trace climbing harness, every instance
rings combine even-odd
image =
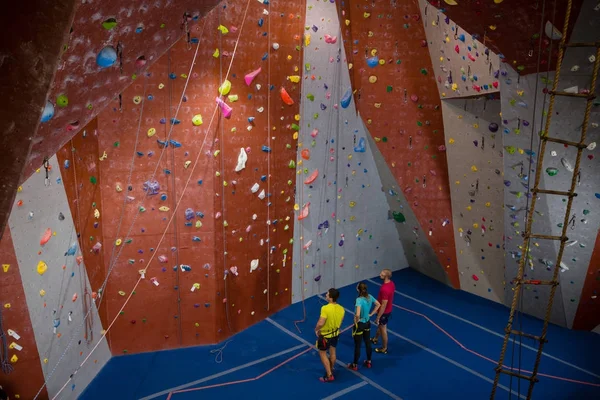
[[[537,161],[534,187],[531,191],[531,205],[528,211],[523,246],[524,254],[520,257],[511,308],[498,364],[490,398],[494,400],[501,373],[523,380],[529,381],[527,400],[531,399],[534,386],[538,379],[538,370],[544,345],[547,341],[546,337],[555,294],[559,283],[559,273],[565,247],[569,240],[567,236],[573,199],[578,195],[575,191],[580,173],[579,169],[583,150],[588,147],[585,143],[593,101],[596,97],[595,93],[600,64],[600,42],[578,43],[566,43],[572,7],[572,0],[568,0],[561,40],[559,45],[556,68],[552,90],[548,92],[550,97],[545,126],[540,138],[540,146],[539,157]],[[540,189],[541,176],[546,148],[548,142],[561,144],[577,148],[577,154],[569,191]],[[566,48],[583,48],[596,48],[596,57],[594,63],[589,93],[570,93],[557,90],[560,79],[561,69]],[[550,294],[546,308],[541,336],[529,334],[519,330],[513,330],[513,323],[521,291],[524,285],[543,285],[550,286]],[[559,138],[549,136],[549,134],[556,96],[572,97],[586,100],[586,106],[579,143]],[[568,197],[561,236],[531,233],[537,199],[540,194]],[[552,280],[524,279],[524,271],[529,255],[530,245],[530,239],[538,239],[559,241],[560,245],[556,261],[553,266],[553,275]],[[520,340],[524,337],[537,341],[539,345],[534,366],[530,376],[519,372],[515,372],[513,368],[508,369],[503,365],[508,342],[511,335],[519,336]],[[545,8],[545,0],[541,7]]]

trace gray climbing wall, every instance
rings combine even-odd
[[[441,98],[452,98],[500,92],[497,76],[500,65],[499,56],[490,50],[474,36],[465,31],[426,0],[418,0],[426,35],[428,42],[421,44],[428,46],[431,57],[434,72]]]
[[[331,287],[341,287],[376,275],[385,267],[395,271],[408,266],[394,221],[390,216],[390,210],[368,139],[369,135],[356,111],[353,101],[343,109],[343,98],[350,88],[350,79],[335,4],[311,0],[307,2],[304,61],[305,74],[315,78],[305,79],[302,86],[302,109],[298,142],[296,203],[298,207],[297,216],[302,215],[303,208],[308,207],[308,216],[300,221],[296,218],[293,261],[294,271],[292,302],[296,302],[316,294],[322,293]],[[304,183],[317,170],[316,179],[311,183]],[[305,160],[306,154],[305,150],[310,151],[310,158]]]
[[[503,215],[503,180],[502,135],[500,115],[501,101],[481,97],[472,99],[447,99],[442,102],[452,204],[456,251],[460,276],[461,289],[491,300],[502,303],[504,298]]]
[[[56,157],[52,157],[49,161],[52,168],[49,174],[49,186],[45,186],[45,169],[33,174],[22,186],[22,191],[18,193],[9,221],[9,225],[14,245],[39,354],[50,397],[54,396],[68,380],[69,376],[84,360],[101,337],[102,328],[96,308],[91,299],[92,292],[83,263],[73,222]],[[104,339],[89,360],[67,385],[61,394],[60,399],[76,399],[111,356],[107,344]],[[40,241],[48,228],[52,232],[49,241],[41,247]],[[44,262],[47,268],[41,275],[37,269],[40,262]],[[85,320],[84,302],[92,308]],[[54,321],[61,321],[54,332]]]
[[[502,112],[504,128],[505,190],[506,277],[507,283],[516,276],[518,261],[524,252],[521,235],[525,227],[528,184],[533,187],[539,142],[537,133],[545,127],[545,116],[550,98],[543,92],[552,88],[553,74],[530,75],[519,78],[513,69],[503,67],[502,78]],[[571,327],[578,305],[600,221],[599,212],[600,163],[595,150],[584,150],[581,162],[581,172],[576,189],[577,196],[574,200],[567,234],[569,241],[563,259],[564,266],[559,275],[560,284],[551,314],[551,321],[557,324]],[[540,188],[555,190],[568,190],[572,174],[569,170],[575,163],[576,150],[559,144],[549,143],[546,149]],[[549,136],[579,142],[586,100],[557,96]],[[561,79],[558,90],[562,91],[576,87],[575,91],[590,90],[592,65],[588,59],[593,50],[583,48],[567,49],[561,72]],[[532,232],[560,236],[566,207],[566,198],[559,196],[539,195]],[[545,240],[532,240],[526,269],[527,279],[551,280],[551,268],[555,262],[559,246],[558,242]],[[571,38],[571,42],[587,42],[600,40],[600,20],[593,10],[597,1],[588,0],[584,3]],[[550,290],[547,286],[529,287],[524,296],[524,312],[543,318]],[[597,142],[599,136],[600,102],[595,100],[590,120],[587,143]],[[512,291],[506,290],[506,301],[511,302]],[[533,162],[531,174],[529,170],[530,158]],[[553,41],[552,45],[556,48],[558,41]],[[534,141],[530,143],[533,132]]]

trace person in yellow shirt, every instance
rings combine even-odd
[[[319,355],[325,369],[326,374],[319,379],[323,382],[332,382],[334,378],[332,371],[336,361],[336,348],[340,332],[340,328],[345,314],[345,309],[336,302],[340,294],[337,289],[332,288],[327,291],[326,299],[329,303],[321,308],[320,317],[315,328],[315,333],[317,337],[317,341],[316,346],[319,351]],[[329,350],[329,358],[326,352]]]

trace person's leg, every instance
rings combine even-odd
[[[327,355],[327,351],[321,350],[319,350],[319,355],[326,372],[326,376],[329,377],[332,375],[331,366],[330,361]]]
[[[380,333],[382,340],[382,347],[375,350],[376,352],[381,353],[387,353],[388,339],[387,329],[387,325],[389,318],[390,314],[385,314],[380,318],[378,330]]]
[[[337,336],[336,338],[331,338],[331,346],[329,350],[330,352],[329,363],[330,361],[330,369],[333,374],[333,370],[337,360],[336,353],[336,348],[338,340]]]
[[[357,365],[360,357],[361,345],[362,338],[364,337],[364,333],[355,332],[357,333],[353,336],[354,342],[354,352],[353,367]]]
[[[372,350],[371,341],[369,340],[370,330],[370,328],[363,333],[363,338],[366,348],[366,361],[370,363],[372,355]]]

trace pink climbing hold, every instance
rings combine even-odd
[[[460,49],[458,45],[456,45],[454,49],[457,54],[461,53],[460,52]]]
[[[50,228],[47,228],[42,237],[40,241],[40,246],[44,246],[50,239],[52,235],[52,232]]]
[[[416,95],[414,94],[410,96],[411,101],[416,102],[414,103],[418,102],[419,97]]]
[[[317,178],[319,174],[319,172],[317,168],[304,182],[304,184],[310,184],[314,182]]]
[[[313,129],[313,130],[310,135],[311,135],[312,138],[316,138],[318,134],[319,130],[318,132],[318,129]]]
[[[473,280],[478,281],[479,281],[479,277],[478,279],[477,275],[472,275]]]
[[[310,202],[308,203],[306,203],[303,208],[300,215],[298,216],[298,220],[302,220],[308,217],[309,213],[309,210]]]
[[[244,79],[247,86],[250,86],[252,82],[255,78],[261,71],[261,67],[259,67],[259,68],[252,72],[246,75]]]
[[[325,42],[329,44],[335,44],[337,41],[337,36],[333,36],[333,37],[327,34],[325,35],[324,36]]]
[[[221,99],[222,98],[217,97],[216,100],[217,103],[221,109],[221,111],[223,115],[225,118],[229,118],[231,116],[232,112],[232,108]]]

